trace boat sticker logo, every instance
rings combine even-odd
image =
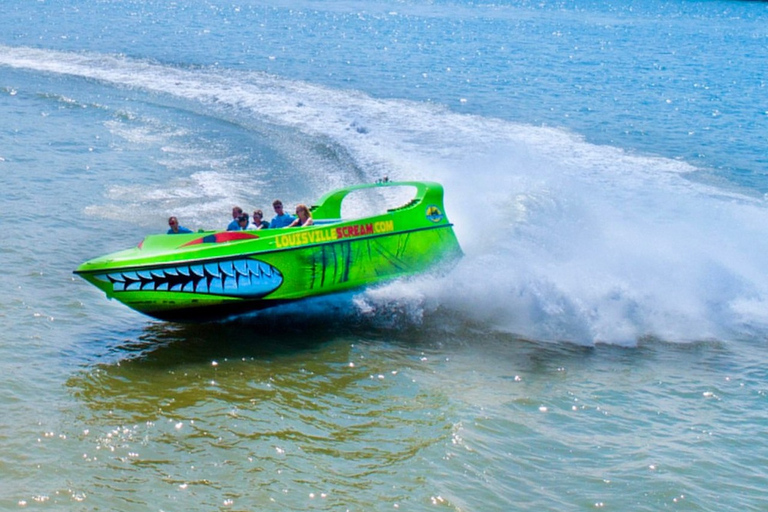
[[[434,223],[437,223],[443,220],[444,215],[438,207],[434,205],[427,206],[426,215],[427,219]]]
[[[389,233],[394,231],[394,221],[390,220],[385,220],[362,224],[353,224],[339,227],[320,230],[316,229],[306,229],[284,234],[275,237],[276,248],[287,248],[304,245],[334,242],[342,239]]]
[[[283,283],[283,277],[278,269],[264,262],[248,258],[197,264],[167,266],[148,270],[119,271],[100,274],[96,277],[103,281],[112,283],[113,291],[117,293],[125,291],[147,291],[180,292],[229,296],[245,298],[260,298],[277,289]]]

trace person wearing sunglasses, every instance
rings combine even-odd
[[[251,221],[252,229],[258,230],[261,229],[266,229],[270,227],[270,223],[263,220],[263,213],[261,209],[256,209],[258,210],[254,210]]]
[[[276,215],[270,222],[270,228],[280,228],[289,226],[294,220],[293,216],[284,212],[283,205],[280,199],[276,199],[273,203],[273,208],[276,214]]]
[[[313,225],[313,219],[310,212],[308,207],[304,204],[300,204],[296,206],[296,219],[289,225],[292,227],[299,226],[297,227],[305,226],[309,226]]]
[[[237,219],[238,226],[238,230],[250,230],[254,229],[254,228],[250,221],[248,213],[242,213]]]
[[[193,233],[193,231],[185,227],[179,225],[179,222],[176,216],[171,216],[168,220],[169,230],[168,228],[167,234],[178,234]]]

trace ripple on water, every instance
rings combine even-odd
[[[124,493],[129,488],[145,487],[145,481],[126,480],[126,475],[154,475],[169,486],[163,491],[155,491],[154,499],[167,492],[175,500],[188,500],[192,493],[206,505],[219,507],[224,499],[232,500],[234,507],[243,502],[300,509],[322,500],[331,506],[370,505],[365,497],[374,492],[393,504],[428,500],[431,495],[423,486],[426,463],[442,451],[441,446],[451,442],[453,423],[446,415],[447,395],[423,387],[413,378],[412,369],[422,367],[422,360],[401,347],[374,344],[358,338],[296,344],[269,349],[269,339],[260,347],[238,341],[222,342],[221,336],[241,335],[248,331],[239,326],[218,326],[167,331],[164,327],[149,336],[185,339],[160,343],[153,348],[136,346],[124,353],[129,358],[87,366],[67,383],[77,403],[77,418],[88,425],[91,447],[86,457],[100,486]]]

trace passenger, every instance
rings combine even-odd
[[[313,220],[310,212],[307,206],[303,204],[299,204],[296,208],[296,213],[297,217],[290,225],[290,227],[303,226],[309,226],[313,225]]]
[[[180,226],[178,220],[176,216],[172,216],[168,219],[168,223],[170,227],[167,232],[167,234],[181,234],[192,233],[194,232],[186,227]]]
[[[232,208],[232,220],[227,227],[227,231],[235,231],[240,230],[240,225],[239,227],[238,219],[243,213],[243,209],[237,205]]]
[[[238,224],[237,230],[249,230],[254,229],[253,225],[249,221],[249,217],[247,213],[242,213],[236,220]]]
[[[273,206],[276,216],[270,222],[270,228],[280,228],[290,226],[294,219],[292,215],[284,213],[283,206],[282,202],[278,198],[273,202]]]
[[[251,224],[255,230],[266,229],[270,227],[269,222],[263,220],[263,213],[261,209],[256,209],[258,210],[254,210]]]

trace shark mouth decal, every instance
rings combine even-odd
[[[257,260],[244,258],[245,259],[222,261],[202,264],[178,265],[146,270],[119,271],[96,275],[99,280],[112,283],[114,292],[133,291],[160,291],[181,292],[255,298],[262,297],[275,290],[283,283],[283,277],[278,269],[266,263]]]

